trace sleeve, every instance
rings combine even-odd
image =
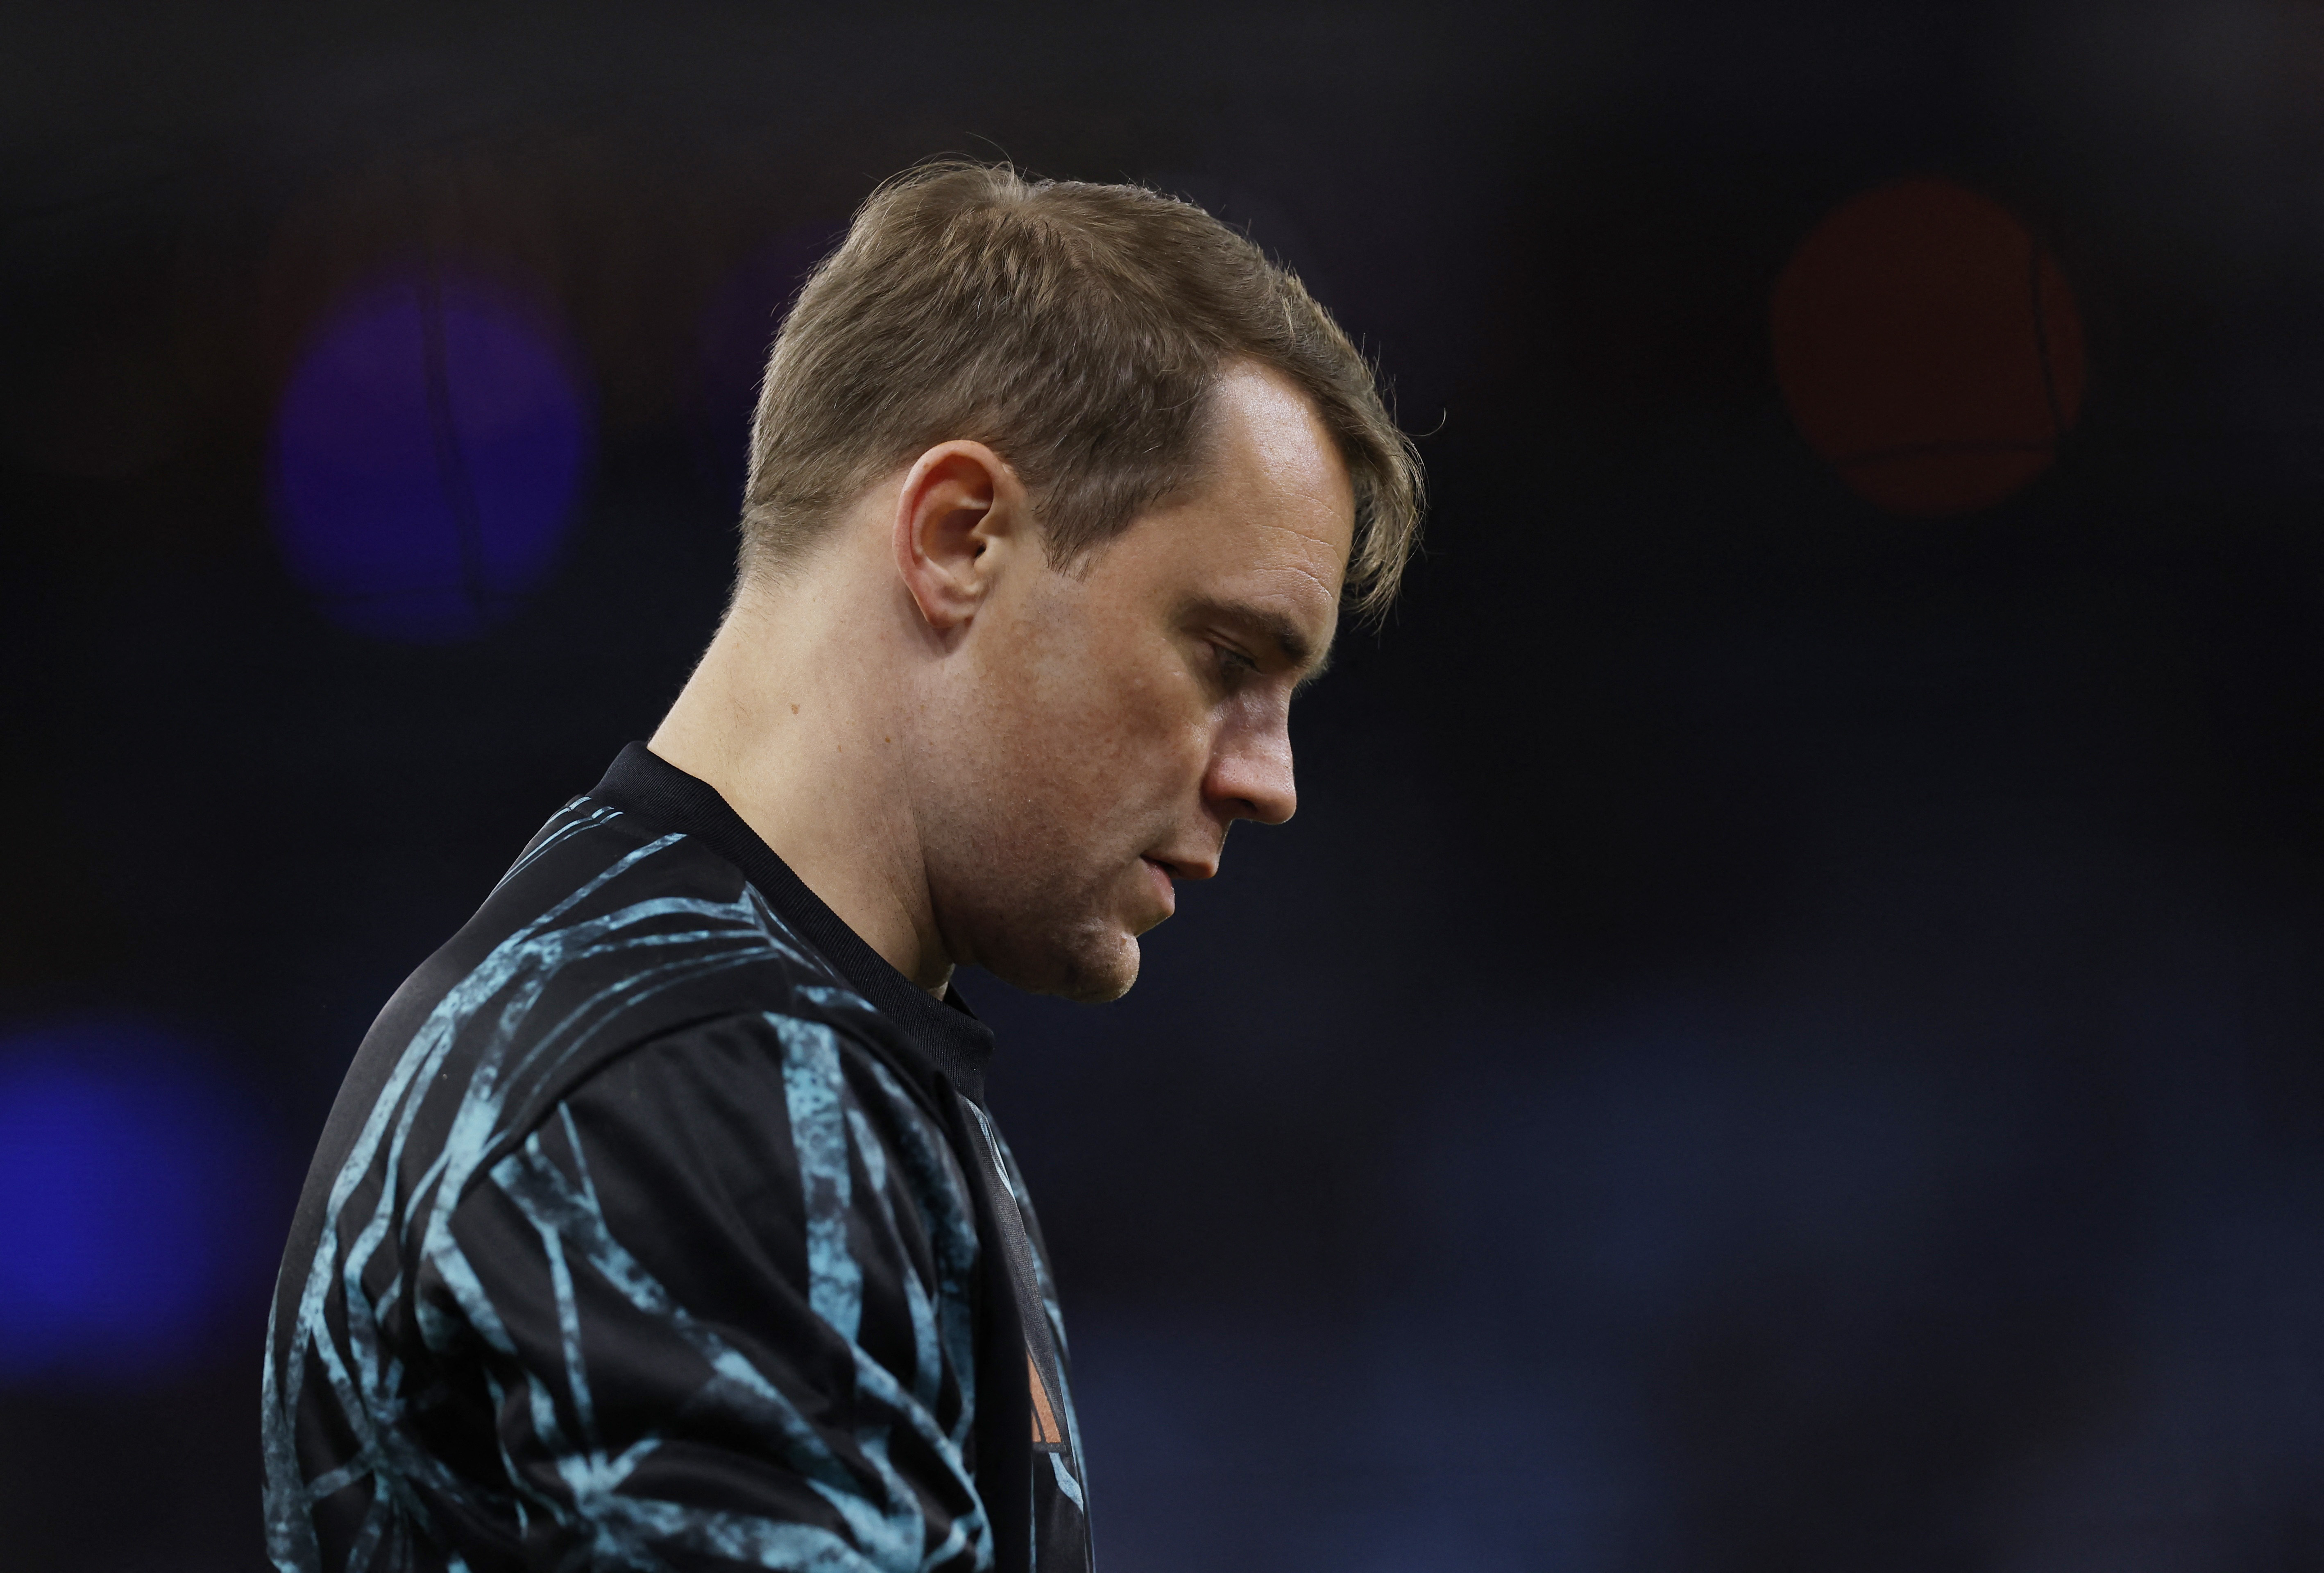
[[[564,1099],[523,1143],[476,1180],[452,1216],[450,1259],[432,1264],[442,1314],[464,1319],[531,1567],[934,1573],[990,1567],[992,1539],[972,1478],[973,1228],[957,1166],[939,1131],[872,1055],[818,1023],[769,1016],[721,1021],[622,1055]]]

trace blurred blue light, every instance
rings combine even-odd
[[[140,1022],[80,1021],[0,1036],[0,1380],[38,1375],[139,1376],[198,1353],[217,1311],[260,1281],[279,1219],[263,1204],[263,1135],[250,1109],[175,1038]]]
[[[376,284],[349,298],[324,322],[291,377],[275,419],[272,476],[277,535],[289,569],[332,621],[362,635],[437,644],[476,637],[513,612],[551,568],[567,525],[590,438],[590,420],[566,354],[538,317],[513,298],[476,282],[424,272]]]

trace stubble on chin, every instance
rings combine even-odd
[[[1110,943],[1105,954],[1080,959],[1080,963],[1069,970],[1067,986],[1057,992],[1079,1003],[1107,1003],[1123,997],[1134,984],[1139,973],[1141,954],[1138,939],[1117,932],[1105,936]]]
[[[1089,918],[1042,933],[1020,933],[1020,940],[1004,967],[988,967],[1005,980],[1032,992],[1060,997],[1080,1003],[1106,1003],[1125,995],[1139,977],[1141,955],[1138,939],[1105,919]]]
[[[1058,984],[1047,991],[1083,1003],[1106,1003],[1124,996],[1139,976],[1142,957],[1138,929],[1124,924],[1120,909],[1125,897],[1116,881],[1101,881],[1082,893],[1073,915],[1056,925],[1050,946],[1058,961]]]

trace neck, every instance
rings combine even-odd
[[[896,612],[876,577],[859,584],[844,550],[818,557],[793,582],[748,584],[648,747],[662,759],[709,784],[835,914],[904,976],[941,998],[953,964],[936,931],[909,793],[908,674],[890,667],[908,642],[884,627]]]

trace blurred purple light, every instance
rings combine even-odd
[[[99,1020],[57,1025],[0,1037],[0,1379],[51,1375],[103,1377],[142,1375],[197,1353],[217,1311],[262,1277],[277,1219],[263,1203],[264,1137],[252,1111],[177,1040],[147,1024]]]
[[[423,273],[374,285],[341,303],[314,337],[289,383],[275,420],[272,475],[277,535],[289,569],[332,621],[357,633],[401,641],[440,644],[475,637],[511,615],[549,573],[567,528],[590,437],[589,416],[565,354],[537,317],[512,298],[475,282]]]

